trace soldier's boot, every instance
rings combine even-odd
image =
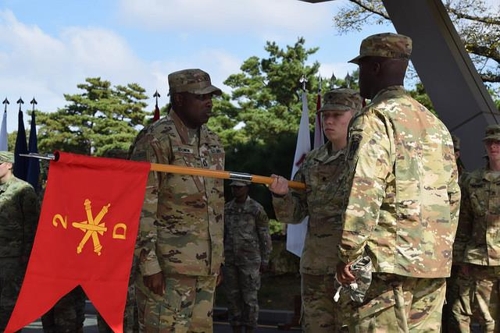
[[[255,328],[250,326],[246,326],[246,331],[244,332],[249,333],[255,333]]]
[[[242,328],[242,326],[232,326],[232,329],[233,333],[243,333]]]

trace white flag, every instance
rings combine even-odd
[[[8,143],[7,124],[7,113],[5,110],[4,112],[0,129],[0,151],[7,151],[8,149]]]
[[[305,156],[311,149],[311,143],[309,127],[309,113],[307,99],[307,93],[304,91],[302,95],[302,113],[299,128],[296,148],[292,170],[291,180],[304,160]],[[286,249],[290,252],[300,257],[303,249],[305,237],[307,230],[308,216],[299,224],[289,224],[287,227],[287,238]]]
[[[314,149],[318,148],[324,144],[324,136],[322,128],[321,115],[318,111],[321,109],[321,80],[320,83],[320,88],[318,89],[317,102],[315,121],[314,136],[314,143],[313,147]]]

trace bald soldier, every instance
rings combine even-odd
[[[212,318],[215,289],[223,259],[224,196],[222,179],[167,173],[151,172],[148,180],[136,248],[140,273],[136,280],[136,294],[138,306],[140,331],[153,332],[213,332]],[[212,97],[222,93],[220,89],[212,85],[209,74],[199,69],[186,69],[169,74],[168,78],[171,107],[167,116],[140,131],[131,149],[131,159],[187,167],[223,170],[225,154],[219,137],[205,126],[212,114]]]
[[[348,154],[350,192],[346,200],[342,236],[339,247],[340,262],[337,268],[338,279],[345,285],[356,281],[356,272],[351,270],[351,265],[365,254],[371,258],[373,266],[372,281],[362,302],[354,304],[350,325],[351,332],[439,332],[446,287],[445,280],[450,274],[452,259],[452,247],[458,221],[460,192],[452,139],[447,127],[435,116],[405,92],[403,83],[412,48],[411,38],[400,34],[384,33],[370,36],[362,41],[359,55],[350,61],[359,65],[359,77],[360,95],[371,100],[353,120],[349,133]]]

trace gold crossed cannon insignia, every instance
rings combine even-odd
[[[78,254],[82,253],[84,247],[90,238],[92,239],[94,252],[99,256],[101,255],[101,251],[103,247],[98,236],[103,236],[109,229],[105,226],[105,222],[101,222],[107,213],[111,204],[104,205],[98,214],[94,217],[92,212],[91,201],[87,198],[84,203],[85,213],[86,211],[87,220],[80,222],[72,222],[71,225],[85,233],[76,250]],[[113,229],[112,238],[115,239],[126,239],[127,224],[123,223],[116,223]],[[56,213],[53,218],[52,223],[54,227],[57,227],[59,222],[64,229],[67,229],[68,224],[66,219],[68,218]]]

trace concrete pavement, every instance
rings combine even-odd
[[[256,331],[256,333],[264,333],[290,331],[300,331],[299,327],[289,327],[294,317],[294,313],[291,311],[269,310],[264,309],[260,311],[259,318],[259,326]],[[216,307],[214,310],[214,333],[228,333],[232,332],[231,328],[228,324],[224,317],[226,309]],[[96,314],[95,310],[91,303],[87,301],[84,328],[84,333],[98,333]],[[38,320],[23,328],[22,333],[42,333],[43,331],[41,321]]]

